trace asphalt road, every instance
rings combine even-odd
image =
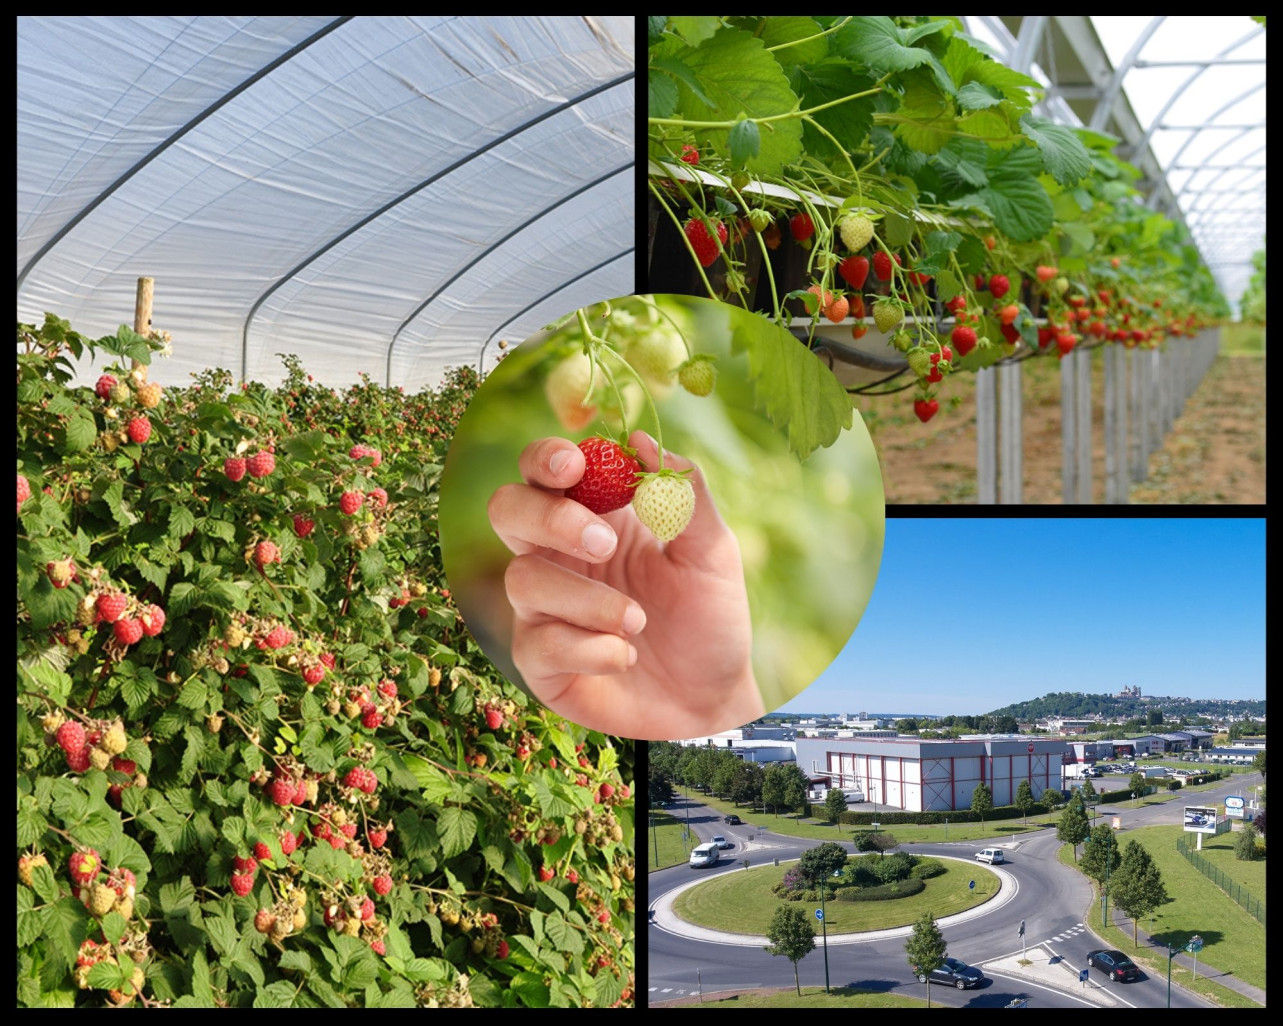
[[[1049,987],[994,963],[1020,955],[1019,923],[1025,920],[1025,944],[1031,958],[1040,947],[1043,962],[1086,968],[1087,952],[1105,946],[1083,926],[1092,891],[1084,876],[1056,861],[1059,842],[1050,828],[1013,838],[904,846],[911,853],[970,859],[979,848],[1001,845],[1009,858],[1001,894],[962,921],[940,924],[951,956],[980,967],[988,978],[980,987],[960,992],[936,985],[931,988],[932,1003],[964,1007],[1004,1007],[1015,997],[1028,996],[1032,1007],[1165,1007],[1167,978],[1142,971],[1142,979],[1128,983],[1109,983],[1099,971],[1091,970],[1089,987]],[[648,1001],[658,1001],[695,994],[758,987],[793,987],[793,966],[787,959],[770,956],[760,947],[686,937],[681,925],[666,915],[648,925]],[[784,863],[819,842],[756,831],[749,821],[739,826],[724,825],[721,814],[697,801],[680,797],[669,812],[682,819],[687,811],[693,832],[704,842],[719,833],[736,845],[723,853],[721,865],[696,871],[685,865],[649,874],[652,910],[674,889],[721,873],[742,871],[739,860],[747,856],[755,867],[776,858]],[[895,991],[925,998],[925,987],[912,976],[905,958],[903,936],[879,936],[854,942],[828,939],[829,985]],[[1213,790],[1179,801],[1138,808],[1105,806],[1126,828],[1180,823],[1183,804],[1216,804],[1229,794],[1244,793],[1245,777],[1237,777]],[[824,951],[817,935],[817,949],[798,965],[803,986],[825,985]],[[1173,984],[1172,1007],[1214,1007],[1204,999]]]

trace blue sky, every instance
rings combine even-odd
[[[1265,532],[1263,519],[1030,519],[887,519],[884,558],[866,615],[835,662],[807,689],[782,707],[782,711],[976,714],[1057,691],[1113,693],[1125,685],[1139,685],[1145,695],[1263,699],[1265,694]]]

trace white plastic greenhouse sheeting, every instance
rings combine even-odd
[[[485,343],[488,370],[501,337],[516,342],[575,306],[631,292],[634,287],[634,18],[552,17],[117,17],[18,18],[18,321],[38,321],[50,310],[94,338],[132,321],[137,277],[156,278],[153,325],[173,333],[174,356],[157,362],[152,377],[164,384],[188,384],[190,372],[219,365],[242,377],[273,382],[283,377],[278,352],[296,352],[321,382],[341,387],[367,371],[374,381],[413,387],[436,384],[445,366],[476,363]],[[98,371],[85,365],[77,377],[89,381]]]

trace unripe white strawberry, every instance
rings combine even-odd
[[[580,351],[566,357],[553,368],[545,381],[545,393],[551,407],[558,420],[567,431],[578,431],[591,422],[597,415],[596,405],[583,403],[592,379],[591,360]]]
[[[660,540],[666,542],[673,540],[687,527],[694,513],[695,497],[693,486],[687,476],[666,470],[650,475],[644,475],[633,495],[632,506],[639,520]]]
[[[637,334],[627,346],[624,354],[629,363],[642,377],[655,397],[662,397],[668,393],[675,381],[678,367],[686,361],[688,355],[686,347],[680,335],[669,325],[663,324]]]
[[[867,217],[860,215],[845,217],[839,224],[839,231],[844,244],[853,252],[859,252],[868,244],[874,234],[874,227],[872,223]]]

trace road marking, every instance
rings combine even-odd
[[[660,992],[663,993],[671,993],[673,989],[674,988],[665,988]]]

